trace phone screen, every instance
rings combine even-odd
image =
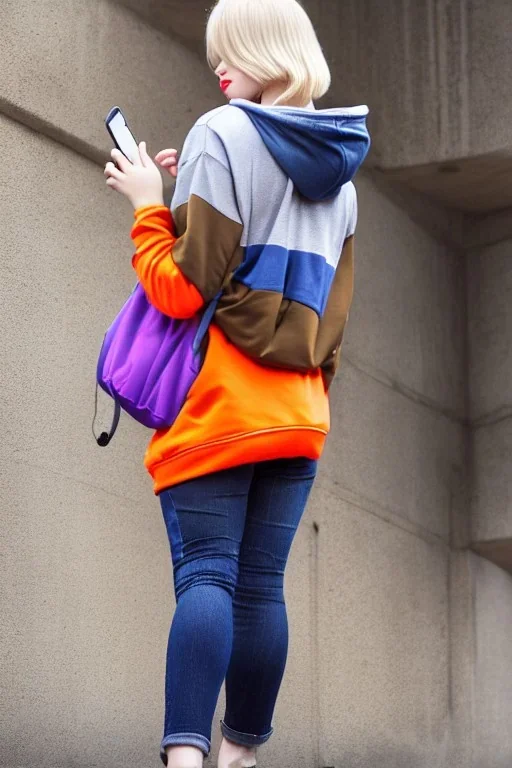
[[[107,125],[113,139],[123,154],[133,163],[139,152],[137,143],[133,135],[127,125],[125,118],[120,110],[116,109],[107,119]]]

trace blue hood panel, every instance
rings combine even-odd
[[[343,185],[352,179],[367,155],[370,145],[370,139],[366,124],[368,110],[366,106],[343,109],[312,110],[305,108],[265,107],[243,99],[232,99],[230,104],[244,110],[254,124],[266,146],[284,172],[288,175],[302,195],[313,201],[324,201],[336,196]]]

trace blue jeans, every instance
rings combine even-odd
[[[166,745],[193,745],[208,755],[210,751],[212,722],[222,683],[226,683],[226,711],[221,726],[223,735],[232,742],[248,746],[264,744],[272,734],[271,722],[285,667],[288,647],[288,624],[283,588],[284,571],[292,543],[316,475],[317,462],[299,457],[241,466],[195,479],[162,491],[159,496],[172,553],[176,607],[168,642],[165,687],[165,712],[164,735],[160,749],[160,758],[167,766]]]

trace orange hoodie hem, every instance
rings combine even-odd
[[[241,465],[277,459],[302,457],[317,460],[322,454],[327,432],[317,428],[296,426],[281,428],[272,428],[249,434],[233,436],[190,448],[160,462],[151,465],[146,461],[146,466],[154,481],[154,492],[157,496],[162,490],[201,476],[224,470]]]

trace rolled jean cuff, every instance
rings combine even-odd
[[[200,734],[190,733],[179,733],[165,736],[162,741],[160,747],[160,757],[165,766],[167,766],[168,760],[165,748],[169,746],[189,746],[198,748],[204,753],[206,757],[209,755],[211,747],[210,741],[205,737]]]
[[[221,731],[224,737],[234,743],[243,746],[258,746],[263,744],[269,740],[273,733],[273,728],[266,734],[261,736],[239,732],[232,729],[226,725],[224,721],[221,721]]]

